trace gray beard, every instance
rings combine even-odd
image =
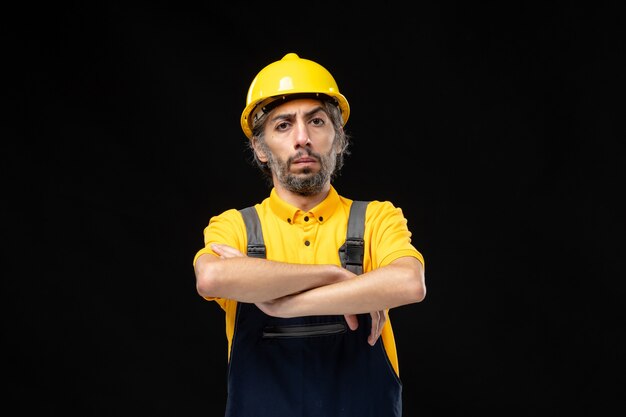
[[[327,155],[318,154],[307,150],[300,152],[286,161],[282,161],[277,159],[268,151],[268,164],[275,176],[283,187],[296,194],[303,196],[310,196],[320,193],[328,182],[336,166],[336,156],[333,148]],[[320,164],[320,170],[314,174],[311,169],[306,169],[298,174],[293,174],[289,172],[289,168],[295,159],[302,157],[305,153],[309,156],[315,157]]]

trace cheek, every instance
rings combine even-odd
[[[293,151],[293,147],[291,146],[289,141],[282,138],[269,138],[272,139],[267,142],[266,141],[267,147],[265,152],[270,153],[275,157],[281,157],[285,155],[289,155]]]

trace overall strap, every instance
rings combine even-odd
[[[364,241],[363,237],[364,233],[366,208],[370,201],[366,201],[354,200],[351,206],[347,230],[346,241],[339,251],[340,260],[343,267],[358,275],[363,274]]]
[[[239,210],[242,215],[247,231],[247,254],[249,257],[264,258],[266,257],[266,250],[260,222],[257,211],[254,206],[250,206],[243,209]]]
[[[366,211],[369,201],[354,200],[351,206],[345,243],[339,250],[339,256],[343,267],[358,275],[362,274],[363,270],[364,244],[363,236],[364,232]],[[266,252],[262,230],[258,214],[253,206],[239,210],[242,215],[247,231],[247,255],[251,257],[266,258]]]

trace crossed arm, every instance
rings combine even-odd
[[[358,276],[347,270],[335,265],[315,265],[293,264],[248,257],[231,246],[214,244],[211,248],[219,257],[208,254],[200,255],[195,265],[197,293],[205,297],[227,298],[256,304],[264,313],[278,317],[293,317],[311,315],[343,314],[350,328],[355,329],[358,324],[355,314],[368,313],[372,316],[372,327],[368,341],[372,345],[376,342],[387,319],[387,309],[422,301],[426,292],[423,267],[420,261],[412,257],[399,258],[388,265]]]

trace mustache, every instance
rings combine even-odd
[[[314,152],[309,149],[304,149],[306,150],[301,150],[299,151],[294,155],[288,158],[287,163],[288,167],[292,164],[294,160],[304,157],[304,156],[316,159],[317,163],[321,161],[322,157],[319,153]]]

